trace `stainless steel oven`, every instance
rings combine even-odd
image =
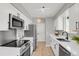
[[[20,56],[30,56],[30,41],[28,42],[22,46],[20,52]]]

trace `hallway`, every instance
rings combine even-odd
[[[33,52],[33,56],[53,56],[53,52],[51,48],[50,47],[46,47],[46,46],[45,42],[38,42],[36,51]]]

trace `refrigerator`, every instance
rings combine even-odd
[[[33,50],[34,52],[37,46],[37,34],[36,25],[34,24],[29,24],[29,30],[24,30],[24,37],[33,37]]]

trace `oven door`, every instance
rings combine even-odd
[[[30,47],[21,55],[22,56],[30,56]]]
[[[26,43],[24,46],[26,47],[22,48],[20,53],[22,54],[19,56],[30,56],[30,43]]]

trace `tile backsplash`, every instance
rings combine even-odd
[[[0,45],[3,44],[4,44],[11,41],[16,39],[16,34],[15,30],[9,30],[7,31],[0,31]]]
[[[24,30],[17,30],[16,34],[17,32],[17,40],[21,39],[24,35]]]

